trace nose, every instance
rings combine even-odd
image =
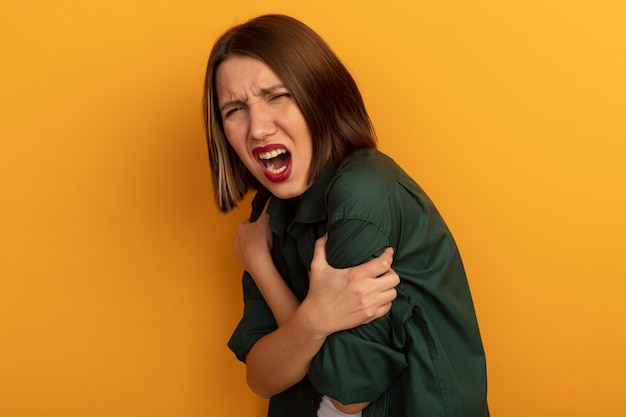
[[[269,107],[264,103],[255,103],[258,105],[250,106],[249,110],[250,124],[250,137],[255,140],[264,140],[276,133],[277,129],[273,113]]]

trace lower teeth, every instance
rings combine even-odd
[[[286,166],[280,167],[282,168],[275,169],[273,165],[269,165],[271,166],[267,166],[268,171],[269,171],[274,174],[278,174],[282,172],[286,169]]]

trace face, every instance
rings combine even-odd
[[[227,59],[217,67],[215,83],[224,131],[227,139],[247,168],[263,186],[278,198],[285,199],[302,195],[310,185],[308,179],[312,156],[312,141],[307,124],[299,108],[280,78],[263,62],[252,57],[238,56]]]

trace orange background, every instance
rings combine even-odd
[[[359,83],[379,135],[380,146],[417,179],[436,202],[456,236],[467,267],[488,358],[490,404],[494,416],[518,417],[616,415],[624,411],[626,280],[624,253],[626,198],[626,3],[620,0],[485,1],[292,1],[240,2],[116,0],[105,2],[27,0],[0,5],[0,360],[0,417],[183,416],[263,416],[265,405],[245,387],[243,367],[224,346],[241,313],[240,269],[230,252],[235,225],[246,217],[247,208],[228,216],[219,215],[213,205],[201,118],[202,74],[212,42],[226,27],[263,12],[283,12],[299,17],[325,37],[351,69]]]

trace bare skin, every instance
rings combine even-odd
[[[316,242],[309,280],[309,293],[301,304],[285,283],[271,260],[272,237],[269,225],[269,216],[265,211],[256,222],[245,222],[240,225],[235,239],[234,250],[237,259],[253,278],[273,313],[279,328],[257,341],[246,358],[248,386],[261,397],[268,398],[283,391],[300,381],[307,373],[312,360],[330,334],[368,323],[386,314],[397,295],[395,287],[399,282],[399,276],[391,269],[393,250],[389,247],[379,257],[352,268],[338,269],[331,267],[326,260],[325,246],[327,237],[322,237]],[[355,413],[368,406],[368,402],[345,405],[331,398],[336,408],[347,413]]]

